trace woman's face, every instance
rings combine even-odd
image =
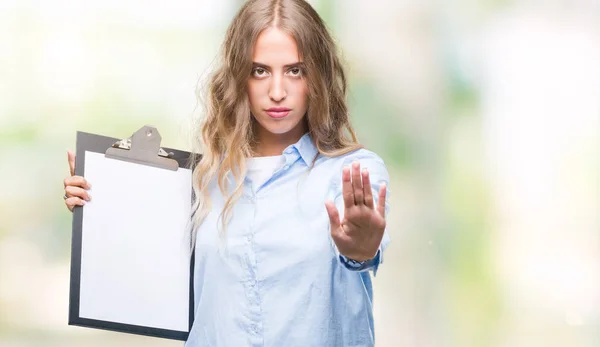
[[[260,140],[266,136],[273,136],[299,139],[306,131],[306,126],[303,120],[308,106],[308,91],[306,79],[304,75],[304,69],[300,60],[296,42],[291,36],[277,28],[269,27],[259,35],[253,50],[253,67],[248,82],[248,90],[251,112],[258,124],[257,134]]]

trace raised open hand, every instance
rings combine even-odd
[[[377,206],[374,206],[374,200],[368,171],[365,167],[361,172],[359,161],[355,161],[352,165],[352,170],[346,166],[342,171],[342,191],[344,203],[344,216],[341,222],[339,213],[334,203],[330,201],[325,202],[331,225],[331,235],[340,253],[348,258],[358,261],[364,261],[374,258],[380,245],[386,227],[385,212],[386,188],[384,183],[379,188]]]

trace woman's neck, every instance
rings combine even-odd
[[[259,132],[257,135],[258,140],[254,149],[255,156],[258,157],[281,155],[285,148],[292,144],[296,143],[306,132],[305,128],[300,127],[284,134],[274,134],[264,130]]]

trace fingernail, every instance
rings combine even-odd
[[[92,197],[91,198],[91,194],[88,193],[88,199],[86,200],[90,201]]]

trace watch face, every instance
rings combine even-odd
[[[367,262],[365,261],[357,261],[346,257],[342,255],[340,255],[340,259],[347,265],[354,268],[358,268],[365,264]]]

